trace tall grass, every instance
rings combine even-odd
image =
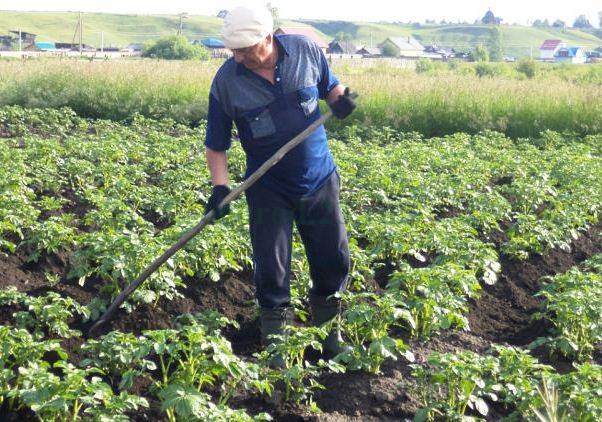
[[[26,107],[49,107],[54,108],[68,106],[80,115],[85,117],[124,120],[131,118],[136,112],[149,117],[160,118],[170,117],[184,123],[194,122],[206,116],[209,89],[212,78],[219,66],[218,61],[200,62],[144,60],[107,61],[95,62],[69,60],[43,60],[26,62],[8,62],[0,63],[0,105],[20,105]]]
[[[465,64],[456,69],[417,74],[413,71],[382,66],[363,68],[335,63],[334,70],[341,81],[360,93],[359,105],[351,120],[359,124],[389,126],[403,130],[420,132],[428,136],[448,134],[460,131],[473,133],[486,129],[498,130],[514,137],[532,136],[547,129],[585,134],[602,133],[602,85],[595,80],[599,67],[564,67],[557,71],[540,72],[534,79],[519,78],[505,73],[498,77],[478,77]],[[0,104],[15,104],[27,107],[54,107],[69,106],[82,116],[120,120],[128,119],[136,112],[155,118],[172,118],[185,123],[193,123],[206,116],[207,100],[210,83],[221,62],[168,62],[145,60],[95,62],[64,60],[0,62]],[[333,128],[343,126],[346,122],[330,122]],[[583,77],[593,71],[593,80]]]

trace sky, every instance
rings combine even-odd
[[[272,0],[272,5],[278,7],[281,18],[292,19],[296,18],[365,21],[402,21],[423,22],[427,19],[475,22],[474,19],[480,19],[489,8],[506,23],[531,24],[535,19],[564,20],[570,26],[578,15],[585,14],[594,26],[599,26],[598,12],[602,10],[602,0],[578,0],[564,1],[542,0],[439,0],[397,1],[375,0],[356,2],[345,0]],[[174,14],[184,12],[201,15],[215,15],[221,9],[229,9],[243,3],[249,3],[253,1],[207,0],[128,0],[26,0],[12,1],[0,0],[0,10],[47,11],[71,11],[146,14]]]

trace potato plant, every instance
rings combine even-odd
[[[410,312],[404,306],[403,302],[390,295],[385,294],[381,296],[371,293],[359,293],[342,295],[346,306],[341,318],[341,329],[350,344],[350,349],[336,356],[334,361],[345,364],[350,370],[363,370],[375,374],[380,373],[381,366],[386,359],[397,360],[400,355],[411,362],[415,358],[403,340],[390,337],[390,331],[395,327],[415,327],[416,323]]]
[[[316,366],[305,359],[305,354],[309,347],[317,351],[322,351],[321,341],[327,336],[327,327],[301,327],[289,326],[285,335],[273,335],[273,342],[261,352],[257,356],[263,366],[267,368],[271,359],[278,355],[284,360],[284,369],[270,370],[268,377],[274,385],[284,384],[283,401],[304,402],[316,411],[320,411],[312,398],[313,393],[317,390],[325,388],[316,380],[323,371],[344,372],[344,367],[334,361],[325,361],[320,359]]]
[[[33,297],[20,292],[13,288],[5,289],[0,291],[0,305],[15,305],[26,310],[17,311],[13,315],[16,326],[22,328],[26,328],[33,331],[37,337],[43,338],[45,334],[53,334],[66,338],[78,335],[81,333],[69,327],[69,321],[76,316],[86,320],[89,316],[89,309],[71,298],[64,298],[55,292],[48,292],[45,296]]]
[[[574,268],[565,273],[547,279],[549,283],[537,294],[545,298],[542,311],[537,316],[548,320],[554,325],[550,337],[538,339],[533,345],[548,344],[553,352],[558,352],[568,357],[573,357],[580,361],[591,357],[597,344],[602,343],[602,274],[586,272]]]

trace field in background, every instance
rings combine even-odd
[[[162,36],[174,35],[178,31],[179,25],[179,17],[175,15],[128,15],[96,13],[84,13],[84,27],[83,42],[96,47],[100,47],[102,31],[104,34],[105,46],[115,46],[124,47],[131,43],[141,43],[154,40]],[[0,11],[0,33],[4,34],[9,30],[19,29],[37,34],[39,41],[71,42],[78,19],[78,12],[32,12]],[[204,37],[215,36],[219,34],[223,23],[222,19],[211,16],[192,15],[185,19],[184,34],[192,39],[199,39]],[[284,20],[283,25],[303,26],[306,24]]]
[[[458,132],[475,133],[488,129],[499,131],[512,137],[533,136],[545,130],[568,131],[583,135],[601,133],[602,126],[602,65],[578,66],[539,65],[535,76],[531,80],[517,70],[517,64],[492,64],[478,65],[462,63],[449,64],[436,63],[422,73],[411,70],[381,66],[366,68],[354,66],[352,62],[335,62],[333,68],[338,77],[361,95],[360,106],[352,118],[356,124],[387,126],[403,131],[416,131],[430,137]],[[165,62],[146,60],[136,60],[116,62],[95,62],[64,60],[34,60],[27,62],[0,60],[0,105],[21,105],[27,107],[70,107],[83,117],[128,120],[136,113],[155,118],[172,118],[182,123],[195,124],[206,116],[208,90],[213,76],[221,62]],[[331,122],[331,128],[335,129],[341,123]],[[485,76],[477,77],[477,71],[484,72]]]

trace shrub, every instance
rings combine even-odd
[[[422,58],[417,61],[415,69],[417,73],[421,73],[430,72],[434,70],[435,66],[432,60],[424,58]]]
[[[171,36],[169,37],[162,38],[146,46],[143,51],[142,56],[170,60],[207,60],[209,57],[209,53],[204,47],[197,45],[193,45],[183,36]]]
[[[492,64],[480,62],[475,65],[475,69],[477,76],[482,77],[486,76],[493,77],[499,76],[503,73],[501,67]]]
[[[524,74],[527,78],[531,79],[536,75],[537,71],[537,63],[532,59],[526,58],[519,61],[515,69],[520,73]]]
[[[447,63],[448,69],[452,71],[454,71],[458,69],[459,67],[459,60],[457,59],[450,59]]]
[[[471,53],[471,57],[472,61],[481,62],[488,62],[489,60],[489,53],[486,48],[482,45],[477,45],[473,51]]]

